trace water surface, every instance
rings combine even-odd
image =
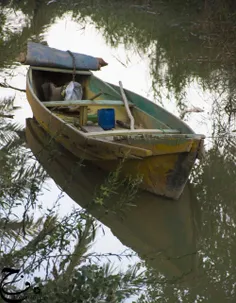
[[[61,49],[84,53],[105,59],[110,64],[95,74],[102,79],[115,84],[122,80],[124,87],[149,98],[183,119],[197,132],[206,135],[206,154],[204,159],[195,166],[187,186],[179,201],[171,202],[143,192],[135,198],[136,208],[125,210],[121,215],[105,214],[95,209],[90,212],[105,225],[105,235],[100,234],[94,249],[101,252],[120,252],[127,247],[137,256],[131,261],[144,260],[146,268],[146,277],[149,283],[142,302],[153,302],[159,298],[161,302],[235,302],[235,221],[236,173],[235,156],[236,148],[235,133],[236,129],[235,74],[234,20],[227,12],[221,19],[214,15],[214,9],[185,5],[164,4],[160,1],[150,2],[120,2],[112,1],[108,3],[94,2],[88,3],[69,1],[39,1],[21,1],[1,4],[1,13],[0,50],[1,82],[5,77],[12,86],[24,88],[27,67],[19,66],[15,58],[25,46],[28,40],[41,42],[46,41],[49,46]],[[102,172],[88,164],[87,168],[78,172],[78,176],[71,181],[70,187],[61,201],[60,212],[65,213],[68,207],[75,205],[75,201],[83,208],[91,200],[96,186],[105,178]],[[63,179],[68,179],[73,162],[68,160],[67,155],[62,153],[58,162],[48,165],[46,150],[44,158],[39,160],[52,179],[48,181],[50,185],[50,190],[43,190],[43,196],[39,199],[44,205],[56,198],[60,192],[55,183],[62,187]],[[1,89],[1,97],[15,95],[15,104],[22,108],[15,110],[15,121],[25,126],[25,119],[32,116],[24,93]],[[202,112],[191,112],[194,107],[200,108]],[[124,260],[121,266],[126,266],[130,261]],[[79,187],[74,180],[80,180]],[[29,143],[26,147],[34,150]]]

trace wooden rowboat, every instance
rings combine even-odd
[[[45,92],[41,89],[45,83],[50,83],[56,90],[71,81],[73,70],[36,66],[30,66],[27,76],[27,97],[35,118],[42,127],[57,141],[77,157],[81,159],[93,161],[96,165],[105,170],[115,170],[122,160],[121,174],[135,176],[139,175],[142,179],[140,187],[155,194],[160,195],[174,199],[178,199],[183,190],[191,170],[202,148],[204,136],[195,134],[185,123],[161,107],[145,98],[123,88],[103,81],[96,77],[90,70],[74,70],[74,80],[82,85],[83,91],[83,100],[69,101],[58,100],[50,101],[45,97]],[[116,125],[110,130],[105,130],[97,124],[97,118],[98,109],[114,108]],[[132,129],[128,129],[132,118],[134,123]]]

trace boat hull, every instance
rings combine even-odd
[[[66,123],[59,117],[55,115],[43,105],[34,93],[33,88],[27,76],[27,98],[31,107],[34,117],[47,133],[51,136],[79,159],[93,161],[96,165],[104,170],[113,171],[120,167],[122,177],[129,175],[135,178],[140,177],[141,180],[140,187],[154,194],[164,196],[168,198],[175,199],[179,198],[183,190],[203,142],[200,136],[195,138],[186,136],[169,136],[164,134],[156,139],[144,141],[142,143],[135,146],[111,142],[102,139],[88,138],[80,131],[75,130],[70,124]]]
[[[117,167],[121,167],[121,174],[124,176],[131,176],[134,180],[137,179],[137,181],[142,180],[139,187],[154,194],[164,196],[173,199],[178,199],[183,191],[197,156],[197,149],[198,145],[197,142],[189,153],[179,153],[148,157],[142,160],[118,160],[94,161],[95,164],[106,171],[115,171]]]

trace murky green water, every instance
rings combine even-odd
[[[101,79],[117,84],[120,79],[125,87],[151,99],[183,119],[197,132],[206,135],[206,154],[201,163],[196,165],[191,176],[190,181],[179,201],[172,202],[143,192],[134,198],[135,207],[126,207],[118,199],[108,203],[109,207],[88,207],[96,192],[106,176],[98,169],[88,164],[72,174],[75,161],[57,146],[53,147],[61,152],[49,161],[50,151],[45,150],[39,153],[41,141],[34,141],[34,133],[31,140],[26,147],[23,140],[14,139],[15,145],[9,147],[8,138],[12,139],[13,133],[8,123],[16,122],[25,126],[25,119],[32,116],[25,94],[7,89],[0,89],[0,97],[10,99],[15,93],[14,104],[22,107],[14,110],[14,119],[1,118],[0,133],[1,147],[0,154],[2,187],[1,202],[10,201],[13,190],[23,180],[15,178],[21,167],[28,172],[24,176],[25,184],[21,183],[22,191],[14,196],[11,201],[26,201],[32,195],[32,185],[40,187],[44,172],[30,174],[28,161],[32,154],[28,153],[31,149],[46,171],[55,182],[48,180],[45,184],[50,184],[50,188],[42,190],[43,195],[38,197],[38,203],[42,203],[41,214],[45,213],[47,208],[52,206],[60,192],[55,183],[65,189],[66,193],[82,207],[87,206],[92,215],[105,225],[105,236],[100,230],[94,250],[100,253],[121,254],[124,245],[132,250],[128,252],[136,257],[116,259],[116,265],[126,267],[129,262],[134,263],[140,259],[145,269],[143,290],[132,299],[136,302],[235,302],[235,272],[236,171],[235,157],[236,151],[236,118],[235,83],[236,75],[235,46],[235,22],[224,6],[211,6],[192,3],[187,4],[144,1],[128,2],[108,1],[77,2],[73,1],[23,1],[1,2],[0,7],[0,83],[5,81],[12,86],[24,89],[27,67],[18,65],[15,58],[25,46],[28,40],[41,42],[45,41],[52,47],[84,53],[103,58],[110,64],[102,70],[96,73]],[[75,204],[66,194],[61,200],[59,211],[63,216]],[[7,215],[2,203],[2,218]],[[197,107],[201,112],[191,111]],[[121,194],[124,189],[119,188]]]

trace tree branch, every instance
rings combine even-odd
[[[0,82],[0,87],[7,88],[8,88],[22,92],[26,92],[26,90],[24,89],[17,88],[10,85],[5,81],[4,82]]]
[[[0,113],[0,117],[9,118],[13,119],[14,117],[14,115],[6,114],[4,114]]]

